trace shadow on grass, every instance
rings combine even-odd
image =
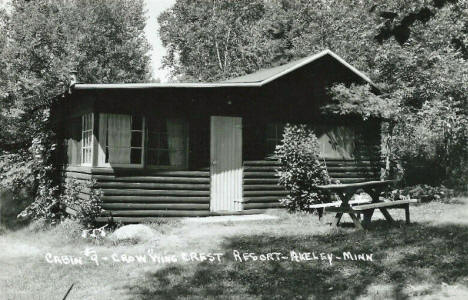
[[[390,298],[405,299],[412,296],[405,286],[423,284],[431,286],[425,293],[435,292],[442,282],[452,284],[468,279],[468,227],[460,225],[448,225],[432,226],[421,224],[404,225],[398,221],[393,227],[382,221],[375,221],[366,232],[342,230],[333,233],[318,235],[302,235],[290,236],[266,235],[240,236],[226,239],[220,252],[224,252],[224,260],[220,263],[184,263],[169,265],[158,271],[147,273],[145,279],[134,286],[128,287],[132,298],[145,299],[208,298],[305,299],[328,299],[332,298],[345,299],[352,299],[366,294],[366,289],[372,285],[391,285]],[[360,253],[373,253],[373,261],[333,261],[331,266],[328,261],[310,261],[294,262],[290,260],[274,261],[256,261],[234,262],[233,251],[262,253],[279,252],[288,255],[291,250],[304,252],[329,253],[342,256],[343,252]]]

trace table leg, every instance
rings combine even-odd
[[[382,213],[386,219],[386,220],[390,222],[394,222],[393,218],[391,216],[386,208],[379,208]]]
[[[332,226],[336,226],[334,227],[338,226],[339,223],[343,214],[343,213],[340,212],[336,214],[334,219],[332,223]]]
[[[410,224],[410,217],[409,204],[406,204],[405,207],[405,214],[406,224]]]
[[[370,223],[374,212],[374,209],[370,209],[372,210],[369,210],[365,212],[364,213],[364,218],[363,223],[366,224]]]
[[[350,216],[353,221],[354,224],[357,229],[362,230],[364,229],[361,223],[354,213],[349,213]]]

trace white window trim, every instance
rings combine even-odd
[[[80,149],[81,153],[81,161],[80,165],[83,166],[92,167],[94,159],[94,113],[87,113],[81,116],[81,125],[82,123],[81,132],[81,145]],[[84,144],[84,131],[85,133],[84,126],[84,119],[86,115],[90,115],[91,119],[91,128],[86,130],[87,131],[91,131],[91,144],[85,148],[89,148],[91,151],[91,155],[90,162],[85,163],[84,160],[84,152],[83,150],[85,149]]]

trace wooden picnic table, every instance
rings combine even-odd
[[[386,201],[380,201],[380,195],[385,188],[391,184],[398,182],[397,180],[386,180],[384,181],[371,181],[358,183],[344,184],[331,184],[318,186],[317,188],[337,194],[341,200],[341,205],[338,207],[330,207],[326,210],[337,212],[332,223],[333,227],[338,225],[344,213],[349,214],[356,228],[363,229],[363,226],[360,221],[359,214],[364,213],[364,224],[370,223],[374,210],[379,209],[382,213],[387,221],[393,222],[393,219],[389,213],[388,209],[398,208],[405,209],[406,224],[410,224],[409,203],[418,202],[413,199],[406,200]],[[362,190],[371,196],[372,200],[369,204],[351,206],[349,202],[352,197],[358,190]]]

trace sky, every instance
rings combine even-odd
[[[157,18],[159,14],[174,4],[176,0],[145,0],[146,4],[147,16],[147,24],[145,29],[145,33],[149,42],[153,48],[150,53],[151,57],[152,66],[153,74],[153,78],[160,78],[162,82],[167,81],[168,77],[168,70],[160,70],[162,58],[166,52],[164,47],[162,45],[158,32],[158,27]]]

